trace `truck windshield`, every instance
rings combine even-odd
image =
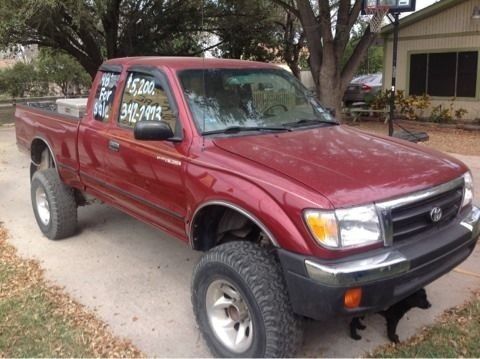
[[[283,128],[290,129],[294,127],[332,125],[336,124],[334,119],[303,86],[294,77],[284,70],[266,69],[197,69],[183,71],[178,75],[196,125],[202,134],[239,132],[244,128],[250,130],[257,128],[264,133],[267,129],[277,130]],[[237,131],[230,131],[233,127]]]

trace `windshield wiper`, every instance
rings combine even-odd
[[[288,128],[289,127],[298,127],[306,125],[319,124],[339,125],[339,123],[334,121],[321,119],[299,119],[293,122],[285,123],[282,125]]]
[[[270,127],[252,126],[248,127],[238,126],[233,126],[222,129],[203,132],[204,135],[217,134],[234,134],[242,132],[252,131],[283,131],[281,132],[288,131],[288,132],[293,131],[292,130],[286,127]]]

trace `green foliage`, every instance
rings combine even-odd
[[[429,96],[424,94],[420,96],[412,95],[406,96],[404,91],[398,90],[395,96],[395,110],[409,120],[425,119],[424,113],[431,106],[431,100]],[[431,108],[430,114],[428,118],[429,121],[439,123],[450,123],[456,120],[462,120],[468,111],[462,108],[454,109],[454,100],[453,98],[448,106],[440,104]],[[379,92],[371,102],[370,105],[373,109],[383,109],[390,105],[390,90],[385,90],[380,92]]]
[[[60,347],[65,356],[78,357],[87,357],[93,355],[86,344],[84,344],[81,331],[68,324],[60,315],[56,313],[54,305],[50,302],[41,289],[35,288],[23,291],[20,295],[0,300],[0,322],[7,325],[0,324],[0,350],[6,357],[51,357]],[[0,268],[0,272],[4,270]]]
[[[15,107],[11,106],[8,106],[4,107],[0,107],[0,125],[12,123],[15,121],[14,117]],[[6,97],[8,98],[0,98],[0,100],[7,100],[11,97]]]
[[[215,55],[230,58],[239,58],[266,61],[282,59],[294,69],[298,69],[300,53],[306,42],[301,37],[302,28],[298,19],[270,0],[174,0],[164,1],[114,0],[2,0],[0,4],[0,49],[33,44],[61,51],[74,57],[93,78],[99,66],[105,59],[114,57],[159,55],[164,56],[199,56],[205,47],[212,46],[218,39],[218,46],[213,51]]]
[[[400,90],[395,94],[395,103],[396,111],[403,115],[407,119],[411,120],[415,120],[423,116],[424,111],[430,106],[430,97],[426,95],[419,96],[413,95],[406,96],[404,91]],[[388,89],[383,91],[379,92],[372,102],[371,104],[372,108],[377,109],[383,109],[390,105],[390,99],[391,93]]]
[[[441,104],[437,106],[433,107],[429,118],[431,122],[442,123],[450,123],[456,120],[462,120],[468,112],[467,110],[462,108],[454,109],[454,104],[455,98],[453,98],[447,107]]]
[[[467,110],[463,108],[460,108],[454,111],[454,115],[457,120],[462,120],[464,117],[468,112]]]
[[[365,74],[382,72],[383,68],[383,46],[373,46],[368,49],[364,60],[360,64],[357,71],[357,74]]]
[[[0,71],[0,92],[9,94],[12,97],[23,97],[27,95],[42,95],[49,91],[45,87],[45,85],[40,83],[38,73],[36,70],[34,65],[30,63],[17,62],[12,68],[8,68]]]
[[[364,59],[360,63],[356,72],[357,76],[358,75],[382,72],[383,68],[383,59],[384,55],[383,50],[383,46],[376,46],[374,45],[369,48]],[[360,17],[357,22],[356,26],[352,27],[351,37],[345,49],[342,60],[341,65],[343,67],[353,54],[354,50],[362,38],[369,23]]]
[[[397,91],[396,105],[400,113],[405,116],[409,120],[416,120],[421,117],[423,117],[424,110],[430,106],[430,96],[426,95],[419,96],[413,95],[406,96],[404,91]]]
[[[447,107],[444,106],[440,104],[440,105],[433,107],[429,118],[431,122],[442,123],[448,123],[453,121],[453,118],[452,113],[453,109],[451,106]]]
[[[263,61],[272,61],[275,57],[275,53],[271,50],[278,47],[280,42],[275,31],[275,27],[273,23],[275,16],[272,5],[268,1],[254,0],[220,0],[211,2],[208,12],[212,12],[210,28],[212,33],[218,36],[219,44],[214,51],[214,56],[228,58],[239,58]]]
[[[70,95],[74,93],[84,92],[90,88],[91,78],[75,59],[69,55],[64,53],[51,51],[42,49],[38,58],[30,63],[18,62],[12,67],[0,71],[0,93],[5,94],[12,98],[31,96],[42,96],[50,94],[57,94],[53,87],[56,85],[60,88],[63,95]]]
[[[197,53],[200,48],[199,38],[200,34],[201,18],[199,11],[202,5],[202,0],[181,0],[159,1],[117,0],[1,0],[0,5],[0,46],[7,47],[32,44],[62,50],[76,58],[92,77],[105,58],[139,55],[185,55]]]
[[[378,358],[445,358],[470,357],[474,358],[480,356],[480,341],[478,340],[480,336],[480,295],[477,294],[472,301],[461,307],[452,309],[448,311],[433,325],[423,330],[421,334],[412,338],[405,342],[399,344],[381,348],[370,354],[369,357]]]
[[[407,119],[410,120],[416,120],[423,116],[423,112],[430,106],[430,98],[428,95],[416,96],[415,95],[405,96],[405,91],[399,90],[395,95],[395,109]],[[390,90],[385,90],[378,93],[371,105],[373,109],[382,109],[390,105]]]
[[[89,75],[73,57],[65,53],[42,49],[36,62],[38,75],[41,79],[48,83],[52,82],[59,86],[64,96],[69,95],[81,89],[88,90],[91,84],[91,79]]]
[[[205,11],[207,18],[206,32],[214,36],[218,43],[212,51],[215,57],[232,58],[261,61],[276,61],[286,63],[295,75],[299,76],[300,69],[308,66],[306,57],[302,55],[302,51],[306,45],[304,33],[299,19],[291,12],[282,8],[269,0],[212,0],[207,5]]]

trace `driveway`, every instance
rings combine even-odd
[[[15,143],[15,133],[13,127],[0,127],[0,219],[11,234],[10,242],[17,247],[22,256],[39,260],[45,270],[47,279],[61,286],[75,299],[97,313],[98,317],[109,324],[114,334],[128,338],[149,356],[188,357],[210,356],[196,328],[190,302],[190,283],[192,268],[200,256],[184,245],[149,226],[105,205],[93,205],[79,209],[79,233],[74,237],[60,241],[50,241],[43,237],[36,224],[31,207],[29,189],[29,157],[17,151]],[[339,319],[321,323],[308,321],[306,331],[306,340],[299,356],[357,357],[379,345],[387,343],[385,325],[381,316],[373,315],[364,320],[369,327],[362,332],[363,340],[357,342],[348,337],[348,320]],[[462,272],[453,271],[426,288],[433,306],[428,311],[413,309],[400,323],[398,332],[401,339],[406,339],[423,326],[433,323],[434,319],[446,309],[464,302],[469,296],[470,291],[480,287],[480,280],[469,272],[480,274],[480,251],[477,246],[476,252],[461,266]],[[461,156],[474,170],[478,190],[480,186],[480,157]]]

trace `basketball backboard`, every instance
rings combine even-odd
[[[394,13],[408,12],[415,11],[416,0],[363,0],[362,13],[363,15],[368,13],[364,10],[368,8],[373,9],[379,7],[384,7],[386,6],[390,8],[389,12],[393,14]]]

